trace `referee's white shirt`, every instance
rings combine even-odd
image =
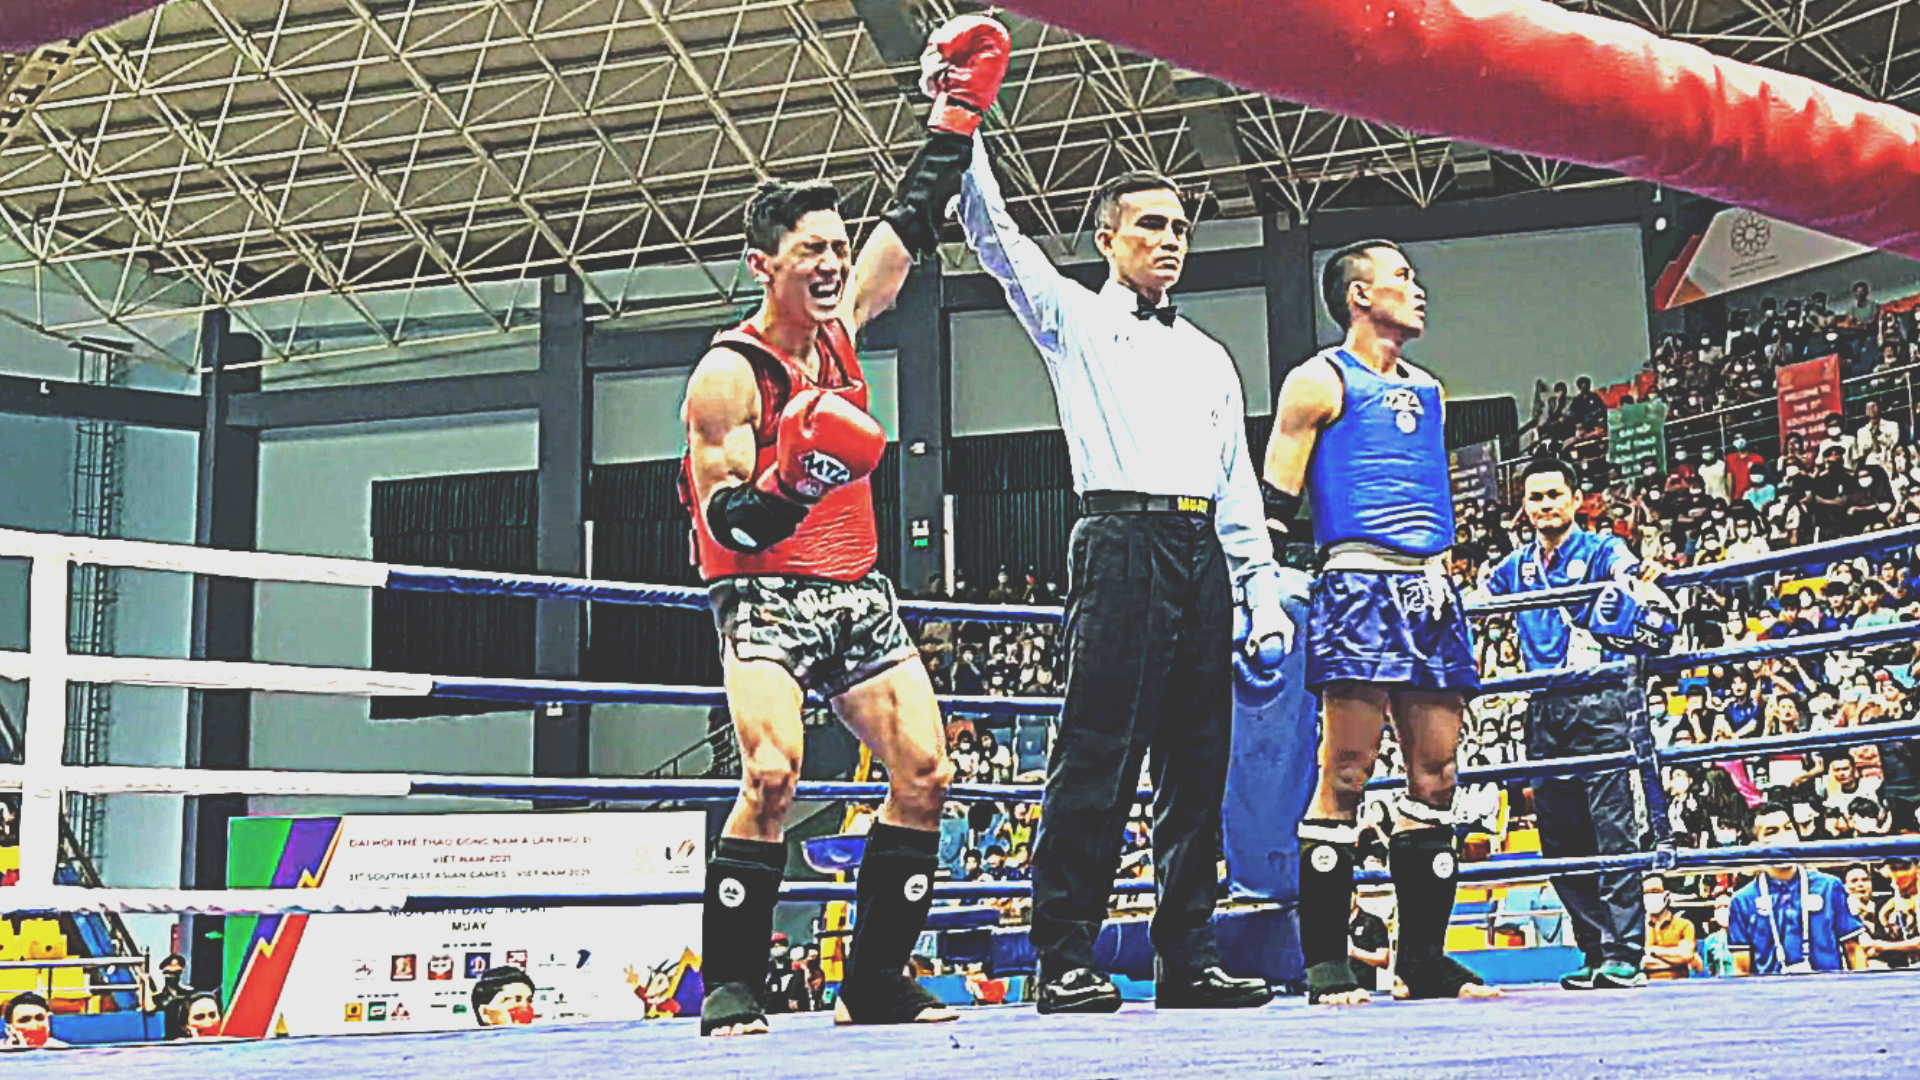
[[[1275,565],[1262,500],[1246,444],[1244,400],[1237,369],[1224,348],[1180,316],[1170,325],[1136,317],[1138,295],[1111,279],[1096,292],[1060,274],[1035,242],[1021,234],[1009,215],[982,142],[976,135],[973,160],[961,187],[960,215],[969,242],[984,268],[1003,285],[1012,309],[1041,353],[1052,381],[1071,460],[1076,492],[1111,490],[1174,496],[1204,496],[1214,499],[1216,529],[1236,585],[1254,571]]]

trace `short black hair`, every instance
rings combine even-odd
[[[1880,804],[1871,799],[1864,796],[1857,796],[1847,804],[1847,811],[1850,816],[1866,817],[1878,819],[1882,811]]]
[[[1322,298],[1329,314],[1342,329],[1350,328],[1350,318],[1346,298],[1349,285],[1356,281],[1370,281],[1371,264],[1370,251],[1385,249],[1405,254],[1404,249],[1392,241],[1381,239],[1370,239],[1352,243],[1336,251],[1328,260],[1322,272]]]
[[[488,969],[475,984],[471,992],[471,1005],[477,1024],[484,1024],[480,1011],[493,1001],[500,992],[511,986],[524,984],[531,994],[538,989],[526,971],[514,966],[501,966]]]
[[[782,240],[806,214],[824,210],[839,211],[839,195],[834,185],[824,179],[796,183],[768,180],[762,182],[748,201],[744,214],[745,234],[748,247],[769,254],[777,253]]]
[[[1543,455],[1533,458],[1522,472],[1520,480],[1523,492],[1527,481],[1535,476],[1557,474],[1563,477],[1570,491],[1577,491],[1581,480],[1579,472],[1571,463],[1556,457]]]
[[[36,1005],[50,1013],[51,1009],[46,998],[34,991],[26,991],[15,996],[7,1002],[4,1012],[4,1022],[10,1025],[13,1021],[17,1009],[23,1006],[32,1006]]]
[[[1102,183],[1095,192],[1093,207],[1095,221],[1098,227],[1115,228],[1119,225],[1118,215],[1120,200],[1127,195],[1143,192],[1165,190],[1179,198],[1184,209],[1187,204],[1187,197],[1172,179],[1161,173],[1148,170],[1133,170]]]
[[[1749,815],[1749,821],[1756,824],[1763,817],[1774,814],[1786,815],[1791,822],[1792,818],[1791,810],[1788,806],[1776,801],[1768,800],[1753,808]]]

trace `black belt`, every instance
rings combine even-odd
[[[1117,491],[1092,491],[1082,495],[1080,501],[1082,514],[1169,513],[1211,518],[1214,510],[1214,501],[1207,497],[1154,495]]]

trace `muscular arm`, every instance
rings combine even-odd
[[[1262,475],[1265,482],[1284,492],[1297,495],[1303,492],[1307,470],[1319,431],[1338,417],[1343,390],[1340,378],[1325,361],[1312,360],[1295,368],[1285,379],[1278,400],[1275,423],[1266,454]]]
[[[715,489],[753,481],[757,447],[753,425],[760,408],[758,389],[751,366],[739,353],[727,348],[713,348],[700,360],[690,380],[683,409],[690,455],[692,480],[697,504],[704,509]]]
[[[913,257],[890,223],[883,220],[875,228],[859,251],[853,271],[851,286],[842,303],[841,314],[851,333],[855,333],[892,306],[900,291],[912,266]]]

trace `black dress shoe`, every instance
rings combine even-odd
[[[1113,1013],[1121,1007],[1122,1001],[1119,991],[1106,976],[1090,968],[1081,967],[1067,970],[1056,978],[1041,980],[1036,998],[1037,1009],[1041,1014],[1064,1013]]]
[[[1196,975],[1182,979],[1159,979],[1156,984],[1155,1007],[1163,1009],[1208,1009],[1253,1008],[1262,1006],[1273,1000],[1273,989],[1264,978],[1241,978],[1232,976],[1219,966],[1210,966]]]

